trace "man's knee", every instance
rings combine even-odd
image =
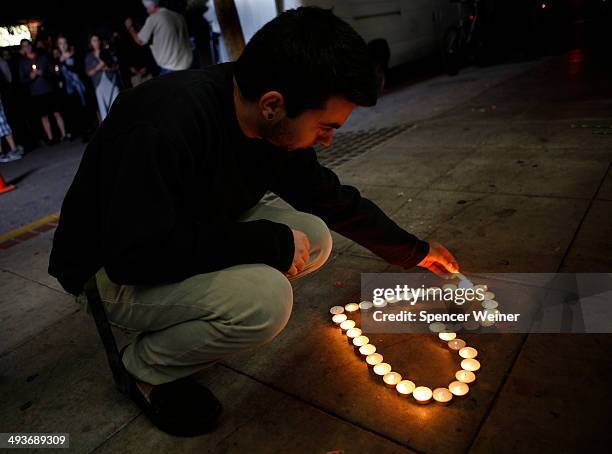
[[[280,333],[287,323],[291,313],[293,301],[293,294],[291,285],[285,275],[273,268],[262,264],[256,268],[255,279],[249,279],[248,285],[240,289],[240,296],[244,301],[241,312],[235,319],[229,321],[238,331],[240,336],[245,336],[249,343],[261,344],[270,340]]]

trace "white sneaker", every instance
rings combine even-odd
[[[0,163],[6,163],[22,159],[22,155],[17,152],[15,151],[17,150],[12,150],[8,152],[0,155]]]

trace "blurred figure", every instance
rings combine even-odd
[[[19,64],[21,57],[19,49],[14,51],[8,48],[3,48],[1,51],[0,65],[3,69],[0,73],[0,95],[5,113],[5,115],[8,119],[14,134],[26,148],[33,148],[38,145],[37,130],[40,120],[36,117],[34,125],[29,119],[31,112],[29,108],[29,94],[26,88],[20,82]]]
[[[88,118],[88,114],[86,110],[86,88],[79,74],[82,70],[77,63],[74,47],[70,44],[65,36],[59,35],[56,40],[56,49],[54,50],[57,64],[55,68],[63,80],[63,85],[62,96],[64,103],[64,111],[68,125],[68,130],[75,134],[79,134],[83,132]]]
[[[143,46],[149,44],[154,58],[160,69],[160,74],[191,68],[193,55],[186,21],[182,15],[159,6],[159,0],[143,0],[143,4],[149,16],[140,31],[136,32],[131,18],[126,18],[125,25],[130,35],[137,44]]]
[[[66,37],[59,35],[56,41],[58,55],[58,59],[60,72],[65,81],[65,88],[68,95],[78,94],[79,102],[84,108],[86,104],[85,93],[85,87],[77,71],[76,61],[74,57],[74,47],[70,45]]]
[[[31,42],[24,38],[21,42],[21,48],[22,58],[19,63],[20,79],[22,84],[27,88],[35,113],[40,117],[43,128],[46,135],[47,144],[52,144],[54,141],[48,114],[52,113],[55,119],[58,128],[60,132],[60,140],[66,139],[66,134],[63,117],[60,113],[59,101],[54,80],[54,72],[48,57],[44,54],[33,50]]]
[[[118,59],[120,75],[123,87],[134,87],[147,80],[153,78],[153,73],[158,71],[158,67],[153,58],[149,48],[137,45],[132,38],[123,33],[115,30],[112,35],[111,44],[111,49],[113,53]]]
[[[3,154],[1,140],[0,141],[0,163],[5,163],[21,159],[23,152],[23,148],[20,146],[16,146],[12,133],[12,129],[8,123],[1,100],[0,101],[0,138],[5,138],[9,146],[10,150],[4,153]]]
[[[0,82],[2,85],[6,83],[6,84],[10,84],[12,80],[12,76],[11,71],[9,65],[5,59],[1,56],[0,57],[0,78],[1,76]]]
[[[89,45],[90,51],[87,55],[85,61],[85,68],[88,75],[92,80],[95,90],[98,105],[99,117],[100,121],[103,121],[107,115],[113,102],[119,93],[120,86],[117,62],[111,53],[107,49],[103,49],[100,37],[95,34],[91,34],[89,41]]]
[[[214,63],[211,53],[211,35],[212,31],[209,23],[204,16],[208,9],[206,0],[203,2],[191,2],[188,6],[185,12],[185,17],[189,32],[190,38],[193,44],[193,57],[192,68],[197,68],[202,69]]]

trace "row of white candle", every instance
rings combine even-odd
[[[448,404],[454,396],[458,397],[465,396],[469,391],[469,384],[477,380],[474,372],[480,369],[480,362],[474,358],[479,354],[475,348],[467,346],[464,340],[456,338],[456,333],[446,332],[437,332],[439,339],[446,342],[449,349],[457,351],[462,359],[461,364],[462,369],[456,372],[455,376],[456,380],[451,382],[446,389],[442,387],[433,389],[425,386],[416,386],[414,382],[403,378],[400,373],[393,371],[389,363],[383,362],[384,358],[381,354],[376,352],[376,347],[371,343],[369,338],[362,334],[362,330],[356,327],[355,321],[348,319],[347,314],[351,314],[359,310],[370,310],[374,305],[366,300],[359,303],[350,303],[344,306],[335,306],[330,309],[332,320],[338,326],[364,358],[367,365],[372,367],[373,373],[382,377],[384,383],[389,387],[395,388],[398,395],[406,397],[410,395],[419,403],[423,404],[428,403],[432,400],[442,404]],[[442,324],[440,331],[444,331],[444,325]]]

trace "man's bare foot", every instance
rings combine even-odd
[[[135,380],[136,383],[139,389],[149,403],[151,403],[150,400],[150,394],[154,386],[148,383],[137,380]]]

